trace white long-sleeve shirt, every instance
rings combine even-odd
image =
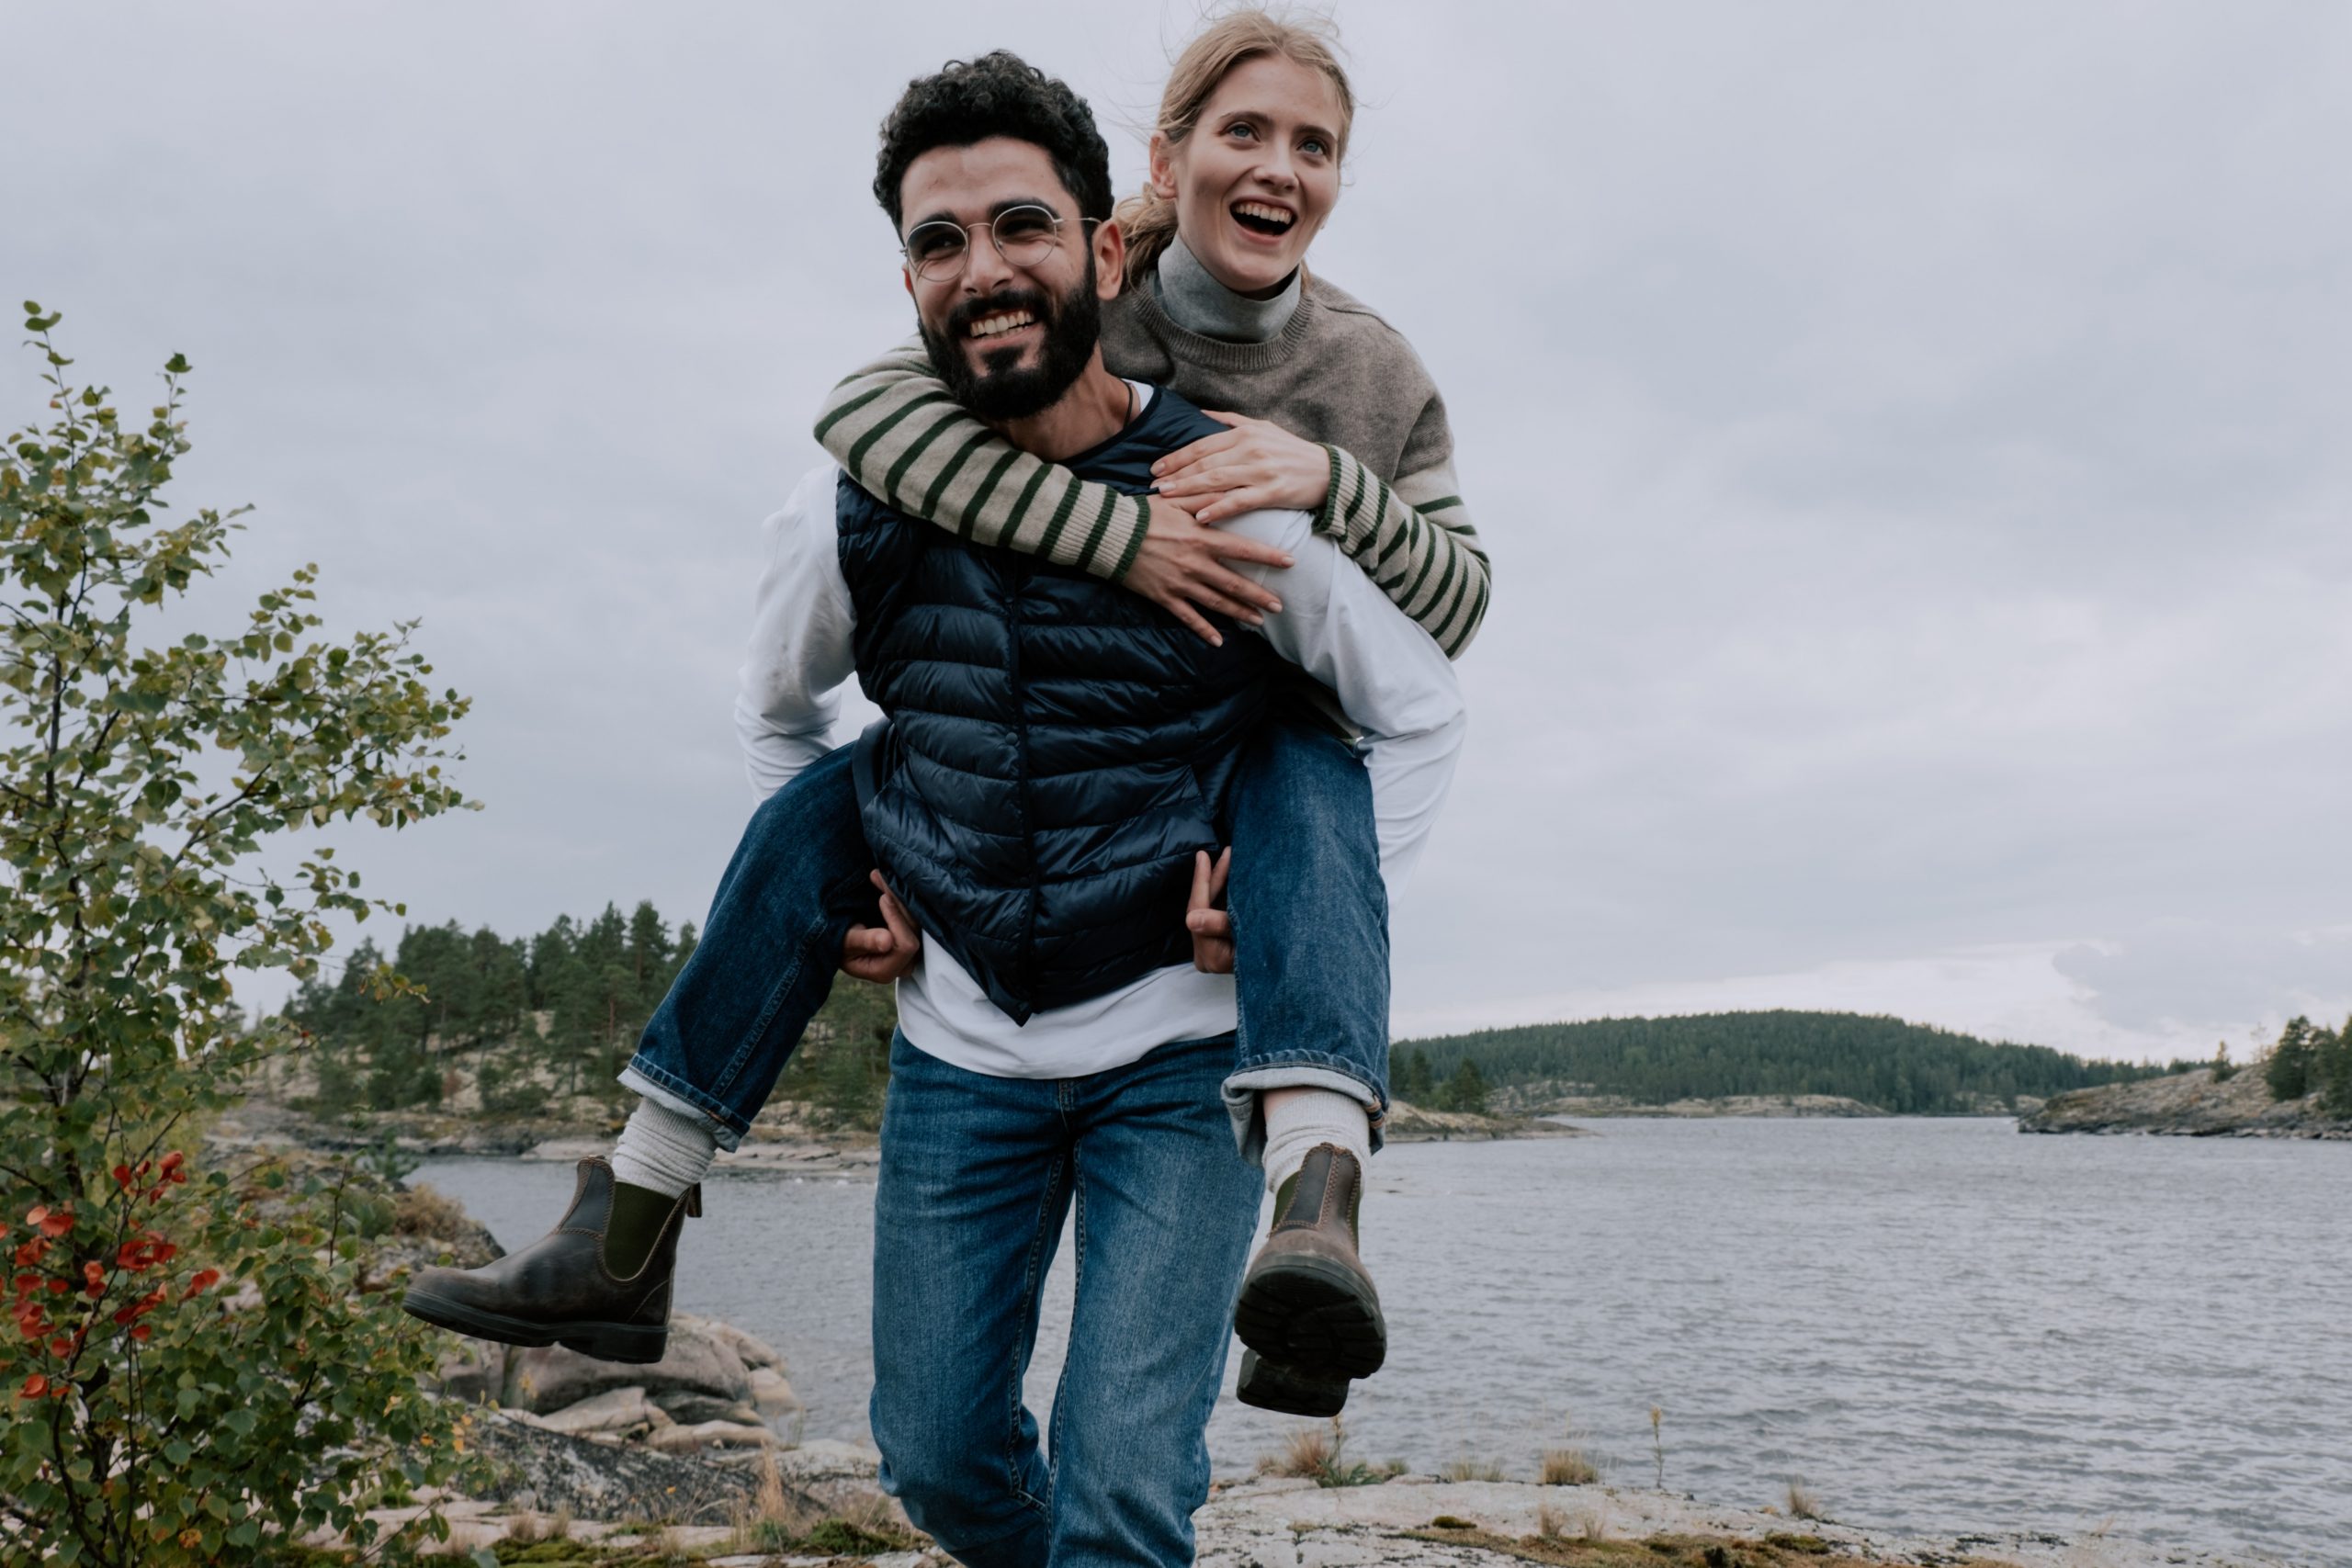
[[[1365,740],[1383,873],[1392,908],[1444,800],[1466,731],[1466,711],[1453,665],[1428,633],[1401,612],[1301,511],[1261,511],[1231,519],[1224,528],[1279,547],[1295,560],[1286,570],[1235,563],[1283,602],[1261,629],[1273,650],[1329,686]],[[854,674],[854,605],[840,567],[835,504],[838,468],[813,470],[763,526],[767,549],[734,714],[752,786],[764,797],[833,748],[840,689]],[[1127,1064],[1165,1042],[1212,1036],[1237,1027],[1234,979],[1172,964],[1084,1003],[1038,1012],[1016,1026],[928,931],[922,959],[899,984],[900,1027],[919,1049],[971,1071],[1013,1077],[1071,1077]]]

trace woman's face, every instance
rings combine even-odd
[[[1193,253],[1223,285],[1243,295],[1271,296],[1296,269],[1338,198],[1340,107],[1334,85],[1322,72],[1279,56],[1259,56],[1231,70],[1210,96],[1190,136],[1174,146],[1156,132],[1150,149],[1152,189],[1176,205],[1179,232]]]

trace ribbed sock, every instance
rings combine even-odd
[[[605,1265],[620,1279],[634,1277],[643,1267],[677,1204],[678,1197],[706,1175],[715,1156],[716,1142],[706,1121],[680,1114],[650,1100],[641,1099],[624,1128],[610,1158],[616,1179],[605,1245]]]
[[[717,1143],[707,1121],[697,1117],[683,1115],[649,1099],[641,1099],[623,1129],[610,1157],[616,1179],[673,1199],[706,1176],[715,1157]]]
[[[1268,1190],[1278,1190],[1282,1183],[1299,1170],[1308,1152],[1328,1143],[1354,1154],[1361,1170],[1368,1170],[1370,1156],[1369,1115],[1362,1102],[1339,1091],[1307,1087],[1269,1089],[1261,1095],[1265,1128],[1263,1168]]]

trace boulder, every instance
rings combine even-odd
[[[710,1332],[702,1319],[673,1317],[665,1357],[648,1366],[598,1360],[559,1346],[510,1351],[500,1404],[545,1415],[616,1388],[637,1386],[654,1399],[677,1392],[708,1395],[732,1404],[751,1401],[750,1372],[732,1347]]]
[[[717,1420],[762,1425],[763,1417],[753,1404],[690,1391],[673,1390],[660,1395],[652,1402],[675,1422],[685,1425]]]
[[[541,1416],[537,1423],[544,1428],[578,1436],[604,1433],[623,1434],[671,1427],[673,1418],[649,1400],[642,1386],[629,1386],[614,1389]]]
[[[718,1339],[733,1350],[748,1370],[771,1369],[780,1375],[788,1375],[788,1368],[781,1353],[749,1333],[722,1321],[673,1313],[673,1334],[677,1324],[684,1322]]]
[[[779,1457],[779,1472],[788,1483],[847,1479],[868,1480],[877,1477],[880,1460],[879,1450],[868,1443],[857,1443],[835,1439],[812,1439]]]
[[[499,1399],[504,1387],[508,1346],[481,1341],[468,1341],[464,1350],[441,1361],[432,1382],[443,1394],[468,1404],[481,1404]]]
[[[782,1439],[766,1426],[716,1420],[687,1426],[669,1426],[651,1432],[647,1445],[659,1452],[676,1454],[698,1452],[707,1449],[749,1448],[755,1449],[781,1447]]]
[[[752,1369],[750,1376],[752,1404],[761,1417],[773,1418],[799,1412],[803,1407],[790,1383],[780,1371],[763,1366]]]
[[[546,1429],[505,1413],[473,1412],[469,1418],[469,1447],[492,1461],[493,1483],[481,1495],[491,1500],[510,1501],[526,1495],[538,1511],[568,1507],[584,1520],[631,1520],[655,1517],[689,1524],[728,1524],[752,1504],[761,1481],[754,1470],[713,1463],[710,1459],[665,1455],[639,1445],[609,1445]],[[824,1511],[825,1500],[785,1481],[787,1506],[813,1516]]]

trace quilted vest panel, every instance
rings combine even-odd
[[[1123,588],[1030,555],[975,545],[893,510],[842,477],[837,497],[840,558],[854,607],[856,664],[863,689],[887,716],[859,739],[856,775],[864,827],[881,870],[917,919],[1014,1020],[1091,998],[1192,955],[1183,919],[1196,851],[1223,845],[1227,799],[1240,749],[1261,717],[1276,660],[1261,638],[1224,623],[1225,647],[1210,649],[1163,610]],[[1079,474],[1132,493],[1148,490],[1155,459],[1224,427],[1167,390],[1111,441],[1067,462]]]

